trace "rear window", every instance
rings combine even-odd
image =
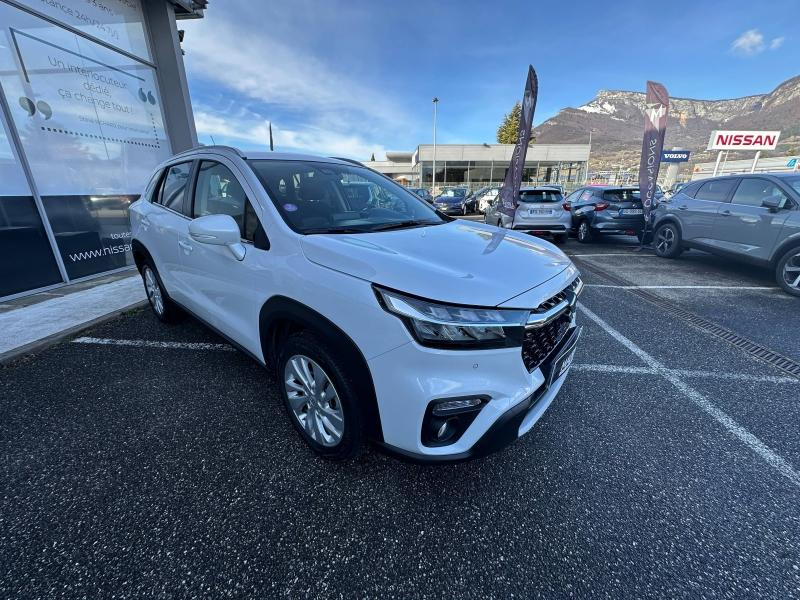
[[[616,203],[623,202],[640,201],[640,193],[638,189],[623,189],[619,190],[613,190],[604,192],[603,199],[608,202]]]
[[[524,190],[520,192],[520,202],[533,203],[554,203],[563,201],[563,196],[557,190]]]

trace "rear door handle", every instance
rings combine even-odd
[[[731,211],[729,210],[724,210],[720,212],[720,214],[725,216],[729,216],[731,215]]]
[[[688,208],[688,206],[686,205],[681,205],[677,207],[680,210],[687,210]]]
[[[181,248],[188,254],[189,253],[193,250],[193,246],[189,243],[179,239],[178,243]]]

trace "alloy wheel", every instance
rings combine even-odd
[[[338,394],[332,382],[320,365],[307,356],[298,354],[289,358],[284,369],[285,389],[291,410],[301,427],[311,439],[324,446],[330,447],[335,446],[341,441],[344,431],[344,414]]]
[[[589,233],[588,224],[584,220],[579,227],[578,233],[578,237],[580,241],[584,241],[588,239]]]
[[[658,232],[656,239],[656,250],[661,253],[664,254],[668,253],[674,245],[675,241],[675,233],[671,227],[663,227]]]
[[[785,262],[782,275],[787,285],[792,288],[800,290],[800,252],[799,252],[790,257]]]
[[[164,302],[160,287],[154,272],[150,267],[146,265],[143,270],[145,287],[148,299],[155,312],[159,315],[164,314]]]

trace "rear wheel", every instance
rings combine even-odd
[[[151,259],[147,259],[142,268],[141,273],[149,304],[157,318],[163,322],[170,323],[176,322],[181,316],[179,307],[170,299],[165,290],[158,275],[157,271]]]
[[[791,249],[785,253],[777,263],[776,272],[776,278],[778,283],[784,291],[795,296],[800,296],[800,247]]]
[[[677,258],[680,254],[682,250],[680,232],[675,224],[671,223],[666,223],[661,225],[655,230],[653,243],[655,254],[664,258]]]
[[[299,332],[288,337],[282,346],[277,363],[277,375],[283,384],[279,386],[288,413],[296,430],[315,453],[327,459],[340,460],[351,458],[360,451],[364,437],[355,386],[344,365],[322,341],[309,332]]]
[[[594,239],[594,235],[589,225],[588,221],[584,220],[579,223],[577,234],[577,238],[580,243],[589,243]]]

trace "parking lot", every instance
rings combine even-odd
[[[634,251],[635,241],[617,238],[584,246],[571,239],[564,248],[582,270],[586,286],[578,316],[585,329],[572,372],[559,397],[531,433],[499,454],[461,465],[430,467],[408,464],[371,450],[355,461],[337,465],[315,458],[295,433],[281,405],[273,376],[194,321],[163,326],[146,310],[133,311],[42,352],[0,367],[0,480],[0,597],[357,597],[362,598],[661,597],[800,598],[800,376],[791,374],[800,357],[800,301],[779,291],[770,273],[691,251],[675,262]]]

